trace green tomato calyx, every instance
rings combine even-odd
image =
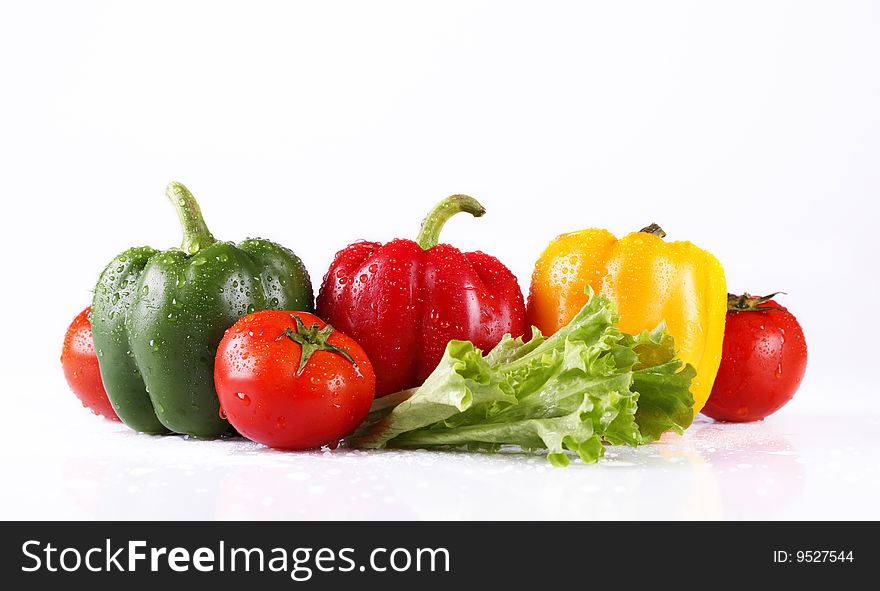
[[[350,362],[357,369],[357,363],[347,351],[333,344],[329,343],[329,339],[334,330],[332,326],[328,324],[321,328],[315,322],[307,328],[297,314],[290,314],[296,324],[296,330],[287,327],[276,340],[287,338],[300,345],[301,349],[300,363],[296,375],[301,375],[311,356],[317,351],[325,351],[340,355]]]

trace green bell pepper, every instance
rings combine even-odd
[[[114,258],[101,274],[93,294],[91,324],[102,380],[112,405],[124,423],[135,430],[148,433],[176,432],[209,439],[223,434],[230,428],[221,411],[215,390],[213,369],[216,350],[225,331],[245,314],[264,309],[312,311],[313,294],[309,276],[301,260],[288,249],[267,240],[249,239],[237,244],[215,240],[205,224],[195,198],[182,184],[172,182],[165,191],[177,211],[184,234],[181,248],[159,252],[147,246],[131,248]]]

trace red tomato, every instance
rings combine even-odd
[[[353,431],[366,417],[375,394],[375,375],[365,352],[354,340],[335,330],[310,313],[267,310],[244,316],[226,332],[218,348],[215,366],[215,385],[223,413],[239,433],[252,440],[274,448],[292,450],[309,449],[335,443]]]
[[[119,420],[108,398],[101,379],[98,361],[92,339],[92,331],[89,319],[91,308],[89,307],[78,314],[67,329],[64,340],[61,357],[62,366],[68,385],[84,406],[96,414],[112,420]]]
[[[795,317],[771,298],[776,295],[756,297],[746,294],[742,296],[729,296],[721,364],[709,399],[702,411],[707,416],[722,421],[745,422],[763,419],[781,408],[793,397],[804,376],[807,359],[807,348],[802,329]]]

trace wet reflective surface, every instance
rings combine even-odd
[[[198,441],[175,436],[146,436],[63,405],[44,418],[38,440],[26,445],[27,438],[13,426],[0,453],[7,476],[0,495],[3,519],[627,519],[880,519],[880,481],[875,440],[880,428],[880,414],[838,414],[781,413],[765,422],[741,425],[717,424],[701,417],[683,437],[668,435],[659,443],[637,449],[611,448],[598,466],[574,462],[566,469],[552,469],[542,456],[511,453],[485,454],[413,451],[318,451],[306,453],[275,452],[244,440]]]

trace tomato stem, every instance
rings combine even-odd
[[[475,199],[466,195],[457,194],[448,197],[440,201],[428,214],[423,221],[416,241],[422,249],[427,250],[439,243],[439,234],[446,222],[455,214],[461,212],[466,212],[476,217],[480,217],[485,214],[485,208]]]
[[[777,306],[764,305],[773,298],[778,295],[787,293],[785,292],[777,292],[764,296],[753,296],[749,293],[745,293],[741,295],[728,294],[728,310],[742,312],[757,312],[770,310],[785,311],[785,309]]]
[[[356,362],[348,352],[341,348],[328,342],[329,337],[334,331],[333,327],[328,324],[319,330],[317,322],[307,328],[297,315],[291,314],[296,324],[296,332],[288,327],[278,336],[276,340],[287,338],[300,345],[301,349],[300,363],[296,375],[301,375],[311,356],[317,351],[325,351],[341,355],[351,363],[356,368],[358,367]]]

